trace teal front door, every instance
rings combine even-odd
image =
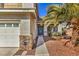
[[[38,26],[38,35],[43,35],[44,32],[43,27],[44,26]]]

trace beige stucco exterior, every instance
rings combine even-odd
[[[0,10],[1,14],[0,12],[0,23],[19,23],[20,25],[20,33],[18,37],[19,37],[19,41],[20,45],[19,47],[22,49],[28,49],[26,50],[31,49],[32,49],[33,44],[34,42],[34,38],[35,40],[37,36],[37,32],[36,19],[36,15],[35,10],[36,10],[34,6],[34,4],[30,3],[32,4],[27,3],[29,4],[25,3],[27,4],[23,3],[25,4],[18,3],[14,4],[9,3],[11,4],[7,3],[5,4],[4,5],[4,9],[3,6],[0,4],[1,9]],[[24,41],[29,41],[26,43],[28,43],[25,47],[24,45]],[[21,9],[18,9],[19,8]],[[23,9],[24,8],[26,9]]]

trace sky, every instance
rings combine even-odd
[[[38,13],[40,17],[45,16],[46,16],[47,12],[46,10],[47,6],[51,5],[52,4],[53,5],[58,4],[62,4],[60,3],[38,3]]]

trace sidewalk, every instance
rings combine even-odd
[[[37,43],[37,47],[35,53],[36,56],[48,56],[49,55],[46,45],[44,41],[43,36],[39,36],[38,39]]]

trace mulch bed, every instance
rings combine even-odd
[[[54,40],[48,39],[48,40],[47,39],[47,38],[47,37],[43,39],[45,40],[47,40],[46,42],[45,43],[48,50],[50,56],[79,56],[79,46],[75,47],[71,47],[73,46],[69,43],[65,46],[64,47],[65,40]]]

